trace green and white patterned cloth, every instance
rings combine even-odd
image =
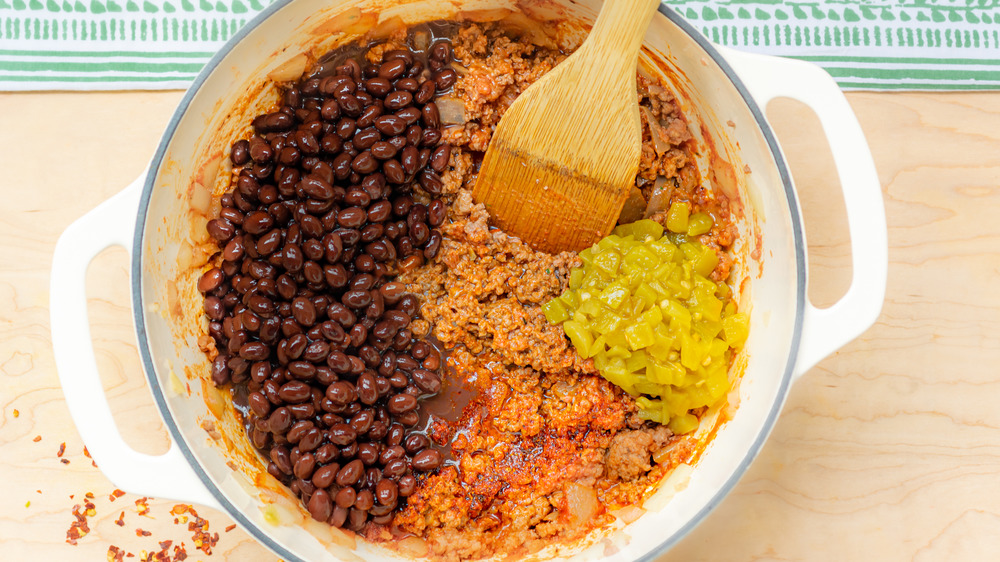
[[[815,62],[826,68],[844,89],[893,90],[977,90],[1000,89],[1000,0],[841,0],[834,2],[794,0],[664,0],[716,43],[750,51],[787,56]],[[74,90],[185,89],[212,54],[272,0],[0,0],[0,90]]]

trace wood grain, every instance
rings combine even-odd
[[[1000,294],[996,289],[1000,260],[1000,94],[857,94],[849,96],[871,144],[884,190],[890,235],[890,274],[886,306],[877,326],[798,380],[768,445],[731,495],[662,561],[842,560],[991,560],[1000,549],[1000,407]],[[110,544],[137,554],[156,549],[159,540],[185,541],[192,560],[272,561],[276,558],[238,529],[224,533],[231,521],[222,513],[199,509],[221,537],[211,557],[193,550],[190,533],[167,513],[175,502],[150,501],[150,518],[137,515],[131,494],[109,503],[113,485],[86,459],[58,387],[49,338],[48,289],[52,250],[59,233],[72,221],[131,181],[143,169],[181,93],[0,94],[0,160],[4,165],[0,217],[0,407],[0,473],[6,489],[0,496],[0,552],[5,560],[104,560]],[[167,438],[140,373],[128,311],[126,259],[121,250],[102,254],[89,273],[90,315],[105,387],[127,440],[145,453],[165,450]],[[769,110],[789,154],[802,196],[812,259],[810,297],[829,304],[847,287],[849,255],[828,155],[805,109],[782,101]],[[73,506],[86,491],[96,495],[92,532],[74,547],[64,542]],[[55,454],[63,441],[70,464],[63,465]],[[139,527],[152,533],[148,538],[135,536]],[[113,523],[125,510],[125,527]]]

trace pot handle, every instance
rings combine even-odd
[[[101,384],[90,334],[85,283],[88,266],[95,256],[110,246],[120,246],[130,253],[140,194],[146,177],[145,173],[124,189],[67,227],[56,244],[51,275],[50,294],[50,317],[53,348],[61,386],[73,420],[90,454],[101,470],[116,486],[128,492],[150,497],[167,498],[221,509],[219,504],[192,469],[174,439],[166,454],[156,456],[139,453],[124,442],[117,428]]]
[[[817,114],[830,146],[842,189],[850,235],[853,275],[849,290],[838,302],[827,308],[821,309],[814,306],[806,298],[801,343],[794,372],[797,377],[858,336],[874,324],[881,310],[886,288],[888,261],[887,227],[881,189],[873,158],[860,125],[845,96],[831,76],[818,66],[798,60],[747,53],[720,48],[762,110],[770,100],[779,97],[791,98],[806,104]]]

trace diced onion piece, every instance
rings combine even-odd
[[[555,49],[557,46],[545,31],[541,24],[537,21],[520,12],[515,12],[505,18],[504,22],[516,29],[523,32],[530,43],[539,46],[551,49]]]
[[[378,24],[370,33],[372,38],[378,39],[387,38],[397,31],[405,29],[406,25],[400,16],[394,16],[378,23]]]
[[[308,57],[304,54],[298,54],[281,64],[272,71],[268,73],[268,78],[273,81],[279,83],[284,83],[298,80],[304,73],[308,64]]]
[[[629,524],[639,519],[646,511],[640,507],[633,505],[629,505],[615,512],[615,515],[626,524]]]
[[[571,482],[567,485],[565,490],[568,515],[574,525],[579,525],[591,520],[600,513],[602,507],[598,499],[596,491],[590,487]]]
[[[662,127],[659,122],[654,116],[649,108],[641,105],[640,109],[646,117],[655,151],[658,156],[662,156],[670,149],[670,145],[662,131]]]
[[[672,189],[668,189],[667,184],[667,179],[662,176],[658,176],[654,182],[643,218],[648,218],[659,212],[667,209]]]
[[[414,49],[418,51],[425,51],[429,48],[431,36],[429,32],[421,30],[415,32],[412,40]]]
[[[461,100],[451,97],[442,97],[435,101],[438,109],[441,122],[447,125],[460,125],[466,123],[465,109],[464,104]]]
[[[632,186],[629,196],[626,200],[619,217],[618,222],[622,224],[632,223],[642,219],[646,206],[646,201],[638,187]]]

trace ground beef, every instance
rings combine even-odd
[[[510,364],[530,367],[548,372],[574,367],[583,372],[594,373],[592,361],[583,361],[570,345],[560,326],[550,324],[542,313],[540,305],[567,289],[569,270],[582,264],[574,252],[552,255],[535,251],[518,239],[488,227],[488,215],[482,205],[472,205],[470,192],[462,191],[452,207],[452,222],[441,227],[445,239],[434,264],[403,275],[400,280],[409,285],[410,291],[423,295],[422,317],[434,325],[433,334],[446,348],[461,344],[476,354],[490,348]]]
[[[661,449],[668,443],[673,434],[668,428],[661,426],[649,429],[626,431],[616,434],[608,447],[605,459],[605,474],[611,478],[631,482],[649,471],[652,467],[650,462],[652,453]]]

